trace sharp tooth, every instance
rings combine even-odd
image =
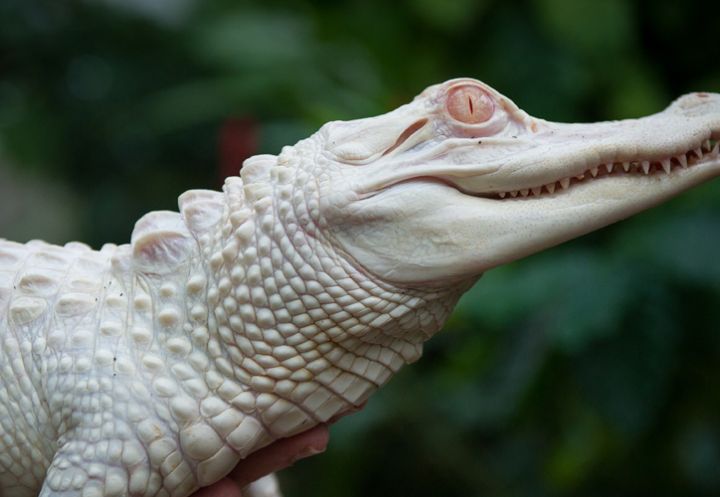
[[[534,195],[539,196],[541,193],[542,187],[535,187],[537,188],[532,188],[531,190]]]
[[[710,151],[711,147],[711,144],[709,139],[703,143],[702,148],[707,151]]]
[[[712,155],[717,156],[720,154],[720,142],[716,142],[714,147],[711,153]]]
[[[521,189],[520,192],[521,196],[526,197],[528,196],[529,192],[529,190],[527,189]]]
[[[507,195],[506,192],[501,192],[498,194],[501,199],[504,199],[506,196]]]
[[[612,173],[613,169],[613,163],[608,163],[604,165],[606,166],[605,167],[608,173],[608,174]]]
[[[565,178],[561,180],[560,179],[560,184],[563,189],[567,189],[569,187],[570,183],[570,178]]]
[[[593,177],[597,177],[599,171],[597,166],[590,168],[590,172]]]
[[[551,194],[553,194],[555,190],[555,183],[551,183],[553,184],[546,185],[546,187],[547,191]]]
[[[642,161],[642,163],[641,163],[643,171],[646,175],[649,174],[650,166],[650,162],[648,161]]]
[[[576,178],[581,181],[585,178],[585,175],[583,174],[579,174],[581,175],[577,175]]]
[[[668,174],[670,174],[671,170],[671,166],[670,159],[663,159],[661,162],[662,167],[664,171]]]
[[[625,172],[629,172],[630,168],[631,165],[629,161],[626,161],[622,163],[622,166]]]
[[[698,159],[702,159],[703,155],[701,148],[697,147],[699,148],[694,149],[693,151],[697,157]]]
[[[678,160],[682,168],[686,168],[688,167],[687,156],[683,154],[678,157]]]
[[[514,198],[517,197],[518,193],[517,191],[511,191],[510,194],[510,196]]]

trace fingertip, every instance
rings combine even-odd
[[[229,476],[241,487],[250,483],[265,475],[287,467],[304,458],[324,452],[329,441],[329,428],[325,425],[319,425],[304,432],[286,439],[281,439],[266,447],[252,454],[235,468]]]
[[[324,425],[319,425],[307,431],[297,435],[296,445],[301,445],[304,443],[309,447],[318,451],[314,453],[322,452],[325,450],[329,442],[330,433],[328,426],[323,424]]]
[[[192,495],[192,497],[242,497],[241,490],[237,483],[228,478],[223,478],[223,479],[207,487],[202,488]]]

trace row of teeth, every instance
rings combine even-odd
[[[616,173],[620,174],[627,173],[642,173],[646,175],[662,171],[670,175],[672,168],[687,168],[701,161],[706,157],[715,158],[720,157],[720,141],[711,139],[706,141],[699,147],[681,155],[656,161],[642,160],[609,163],[593,167],[584,173],[572,177],[568,177],[552,183],[538,187],[507,192],[501,192],[496,194],[498,198],[503,199],[507,197],[515,198],[520,197],[537,196],[548,193],[552,194],[557,190],[566,190],[573,184],[587,180]]]

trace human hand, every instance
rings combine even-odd
[[[307,431],[289,438],[279,440],[264,448],[251,454],[239,463],[231,473],[221,480],[196,492],[192,497],[242,497],[242,488],[263,476],[290,466],[298,460],[323,452],[327,445],[329,438],[329,431],[327,425],[319,425]]]

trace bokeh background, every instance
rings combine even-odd
[[[177,195],[188,188],[218,188],[224,176],[235,174],[247,155],[273,152],[306,136],[327,121],[379,114],[407,101],[428,85],[461,75],[480,78],[505,93],[531,114],[555,120],[586,121],[632,117],[658,111],[679,95],[693,90],[720,91],[719,2],[660,0],[357,0],[353,1],[127,0],[48,1],[0,0],[0,236],[24,241],[36,236],[59,243],[78,238],[98,247],[104,242],[127,242],[135,220],[148,210],[175,208]],[[463,300],[444,331],[428,344],[423,360],[402,372],[359,413],[336,424],[327,454],[300,463],[282,475],[287,496],[664,496],[720,496],[720,182],[715,181],[641,216],[520,262],[487,273]]]

